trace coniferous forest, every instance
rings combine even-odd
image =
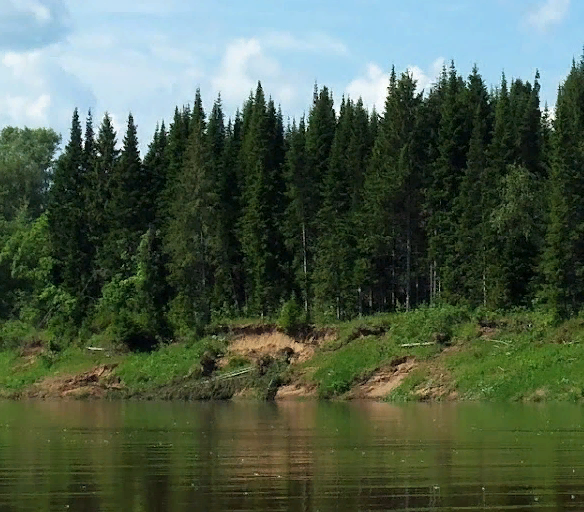
[[[540,102],[539,75],[487,85],[476,68],[465,78],[453,65],[444,69],[432,89],[419,92],[411,74],[391,72],[383,112],[368,111],[361,100],[345,97],[334,105],[330,89],[315,86],[312,104],[302,119],[284,119],[280,107],[259,84],[233,118],[224,114],[220,97],[206,113],[198,90],[192,105],[177,107],[170,122],[158,124],[142,160],[134,117],[128,116],[125,134],[117,134],[107,113],[99,124],[75,111],[60,157],[51,162],[60,139],[53,131],[5,129],[0,138],[0,318],[51,329],[67,337],[106,330],[135,348],[197,330],[217,318],[272,317],[295,305],[306,321],[342,319],[445,302],[492,309],[548,307],[562,319],[578,312],[584,304],[584,59],[574,62],[566,81],[559,87],[554,116]]]

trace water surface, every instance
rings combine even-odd
[[[0,512],[27,511],[280,511],[453,510],[584,510],[584,410],[577,406],[500,406],[469,404],[391,406],[378,403],[338,403],[292,402],[272,404],[247,402],[222,403],[48,402],[0,402]]]

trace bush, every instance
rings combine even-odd
[[[292,296],[292,298],[284,303],[281,310],[278,321],[278,326],[286,333],[290,335],[297,333],[300,328],[305,324],[305,314],[303,310],[296,300],[295,296]]]
[[[44,345],[48,341],[48,336],[46,332],[37,330],[37,329],[29,324],[19,320],[12,320],[6,322],[0,326],[0,350],[16,349],[37,342]]]

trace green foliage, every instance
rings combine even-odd
[[[28,208],[29,213],[33,219],[37,217],[47,208],[47,193],[52,176],[55,154],[60,143],[61,137],[51,129],[41,128],[36,129],[7,127],[0,132],[0,217],[9,220],[13,219],[23,207]]]
[[[192,105],[176,107],[168,133],[164,124],[158,125],[143,161],[140,156],[136,123],[130,114],[120,150],[111,116],[105,113],[96,136],[90,111],[83,132],[77,109],[73,114],[69,139],[60,158],[53,162],[59,139],[51,130],[3,129],[0,142],[0,319],[18,319],[70,340],[101,335],[138,348],[200,334],[216,318],[250,315],[273,319],[281,312],[290,329],[301,314],[289,304],[280,312],[284,298],[298,296],[304,320],[334,322],[384,312],[410,311],[425,304],[459,304],[496,310],[544,305],[555,313],[557,321],[576,315],[584,304],[583,188],[581,177],[584,162],[581,107],[584,96],[584,63],[575,63],[558,93],[556,118],[552,124],[548,110],[541,111],[539,73],[532,82],[502,77],[499,86],[490,92],[476,66],[465,80],[451,63],[428,91],[421,92],[411,72],[390,74],[383,116],[366,110],[361,100],[342,99],[336,114],[331,90],[316,87],[308,116],[284,128],[282,111],[259,85],[232,120],[225,120],[220,96],[207,118],[199,90]],[[438,313],[423,309],[416,320],[450,336],[448,325],[439,326]],[[409,336],[406,320],[396,327]]]
[[[199,368],[201,357],[209,350],[219,352],[224,351],[224,343],[217,339],[207,338],[188,344],[176,344],[164,346],[158,350],[151,353],[138,353],[130,354],[121,361],[116,373],[128,389],[130,394],[143,392],[157,388],[189,375]]]
[[[130,270],[130,277],[126,277],[120,272],[103,287],[101,297],[96,306],[93,324],[98,330],[106,330],[108,335],[115,343],[125,345],[134,350],[151,350],[160,340],[160,333],[164,332],[164,318],[161,311],[156,304],[152,286],[153,278],[150,244],[151,231],[142,236],[137,255],[132,258],[128,264]]]
[[[282,306],[278,320],[278,327],[288,334],[293,335],[306,323],[306,318],[305,313],[299,304],[295,296],[292,297],[292,298],[285,302]]]

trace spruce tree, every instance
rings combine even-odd
[[[105,113],[99,128],[95,146],[96,150],[95,163],[91,172],[88,177],[89,184],[87,190],[87,215],[90,240],[96,251],[96,255],[93,265],[92,277],[95,281],[95,288],[101,290],[102,286],[113,277],[114,273],[118,270],[112,262],[111,248],[108,244],[108,235],[112,226],[109,205],[112,198],[112,190],[110,184],[110,178],[114,175],[119,158],[116,134],[111,118],[108,113]]]
[[[285,168],[287,208],[285,214],[285,219],[282,226],[286,247],[292,259],[291,263],[292,287],[296,296],[302,299],[305,314],[309,314],[310,286],[310,279],[308,271],[308,245],[307,236],[309,220],[307,214],[308,210],[307,197],[305,190],[307,179],[306,129],[304,116],[302,117],[298,125],[294,122],[287,135],[288,145],[286,156]]]
[[[494,249],[492,236],[491,215],[493,205],[488,202],[488,190],[492,185],[488,180],[487,157],[486,152],[489,145],[492,128],[492,115],[489,95],[483,80],[475,65],[468,79],[467,96],[467,109],[475,112],[472,121],[472,131],[467,159],[467,165],[460,186],[460,191],[454,205],[457,222],[455,243],[454,262],[452,270],[452,279],[455,296],[476,306],[482,304],[487,306],[487,281],[488,277],[487,266],[491,259],[491,253]]]
[[[206,130],[206,122],[200,92],[198,89],[189,124],[191,130],[183,160],[183,167],[176,179],[174,190],[175,195],[171,204],[166,244],[170,259],[170,277],[177,294],[174,307],[175,323],[190,328],[199,328],[207,323],[211,317],[212,294],[214,283],[214,260],[216,228],[215,212],[218,199],[215,179],[211,162],[211,152]]]
[[[541,268],[545,284],[543,297],[561,318],[579,311],[584,301],[584,289],[582,278],[584,273],[584,184],[581,178],[584,168],[583,136],[584,130],[584,119],[581,114],[581,107],[584,103],[584,55],[578,63],[573,63],[570,73],[563,84],[559,87],[556,105],[555,134],[555,145],[552,157],[549,184],[549,219]]]
[[[278,247],[275,242],[279,239],[279,227],[272,208],[275,189],[274,178],[280,171],[274,167],[277,163],[270,151],[280,138],[279,134],[274,132],[274,123],[266,102],[262,87],[259,82],[250,112],[251,118],[247,125],[244,115],[244,129],[241,153],[244,177],[243,208],[240,224],[240,236],[247,276],[247,298],[250,311],[263,315],[275,310],[283,293],[282,270]]]
[[[456,258],[455,247],[457,220],[454,207],[459,191],[460,184],[467,165],[466,159],[471,135],[471,124],[467,123],[468,115],[465,107],[466,91],[465,84],[452,63],[447,75],[443,77],[440,86],[440,121],[437,136],[437,148],[426,190],[426,206],[429,248],[429,257],[431,268],[431,298],[441,296],[445,298],[456,294],[456,282],[455,278]]]
[[[82,132],[78,111],[76,108],[73,114],[69,141],[56,166],[50,191],[48,222],[51,241],[52,255],[56,263],[54,267],[54,283],[64,289],[79,301],[78,317],[72,319],[79,323],[88,304],[85,293],[90,277],[86,256],[91,253],[86,222],[84,195],[86,180],[84,173],[84,159]]]

